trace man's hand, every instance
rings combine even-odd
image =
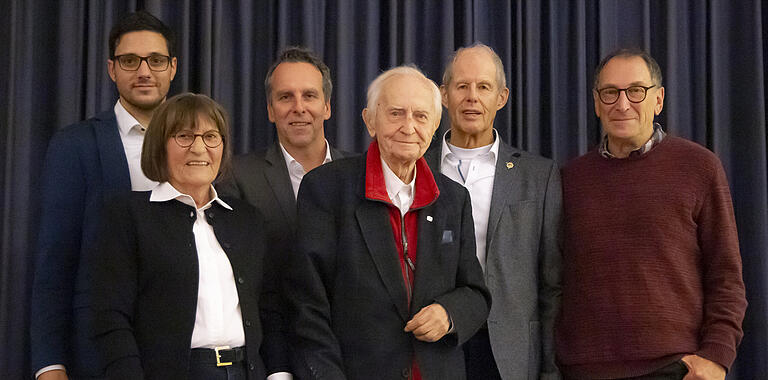
[[[415,337],[419,340],[427,342],[435,342],[442,338],[448,331],[450,327],[450,321],[446,311],[440,304],[434,303],[421,309],[405,326],[404,331],[413,333]]]
[[[685,363],[688,368],[689,372],[682,380],[724,380],[726,373],[725,369],[717,363],[711,361],[696,355],[686,355],[681,360]]]
[[[47,371],[41,374],[40,375],[37,379],[38,380],[68,380],[68,376],[66,375],[66,371],[60,369],[57,369],[53,370]]]

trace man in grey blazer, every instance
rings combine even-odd
[[[554,161],[513,148],[500,140],[493,127],[496,112],[506,104],[509,93],[501,60],[490,47],[479,43],[457,50],[450,59],[444,73],[441,89],[442,102],[450,117],[451,129],[427,153],[426,158],[431,166],[467,188],[470,192],[477,245],[477,253],[493,302],[486,325],[464,345],[468,379],[560,379],[554,360],[553,327],[560,303],[560,275],[561,255],[558,239],[561,215],[561,186],[558,166]]]
[[[269,120],[275,124],[278,140],[266,149],[234,157],[232,175],[216,186],[219,193],[243,199],[258,209],[264,216],[267,235],[268,252],[265,261],[264,283],[279,303],[280,275],[285,264],[284,253],[291,248],[296,224],[296,196],[304,174],[323,164],[342,157],[343,153],[330,146],[324,137],[324,121],[330,118],[331,112],[330,100],[332,89],[330,70],[312,51],[301,47],[288,47],[282,51],[267,73],[265,84]]]

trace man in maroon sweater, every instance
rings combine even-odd
[[[741,325],[747,303],[741,273],[741,262],[732,204],[727,180],[720,161],[713,153],[690,141],[667,135],[653,119],[663,108],[664,91],[658,64],[644,51],[620,50],[603,59],[596,71],[593,94],[596,113],[602,124],[604,139],[596,149],[572,161],[563,169],[564,239],[561,313],[557,325],[556,340],[558,363],[566,378],[579,379],[631,378],[636,379],[722,379],[734,360],[742,335]]]

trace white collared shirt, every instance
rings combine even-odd
[[[296,200],[299,190],[300,184],[306,172],[303,166],[287,152],[282,143],[279,143],[282,152],[285,160],[295,197]],[[325,139],[326,148],[325,150],[326,154],[323,163],[324,164],[332,161],[330,149],[328,142]]]
[[[213,199],[198,209],[192,196],[181,193],[166,181],[154,187],[150,196],[150,202],[163,202],[175,200],[195,208],[196,218],[193,227],[199,267],[198,273],[199,277],[196,317],[190,348],[214,348],[218,346],[240,347],[245,345],[243,322],[234,275],[230,261],[216,238],[213,228],[207,221],[204,211],[212,206],[214,201],[229,211],[233,209],[218,197],[215,189],[211,186]]]
[[[484,273],[486,268],[486,242],[488,222],[491,204],[496,164],[498,156],[499,140],[496,132],[494,129],[494,140],[492,144],[477,148],[469,149],[460,148],[450,144],[447,140],[450,131],[443,136],[441,155],[441,172],[453,180],[463,185],[470,194],[476,241],[476,254]]]
[[[413,197],[416,175],[416,170],[414,170],[414,175],[412,180],[409,184],[405,184],[389,167],[387,163],[382,158],[381,161],[386,189],[389,197],[392,202],[400,211],[402,218],[410,208],[413,202]]]
[[[131,189],[134,191],[146,191],[151,190],[157,186],[157,182],[149,180],[144,174],[141,168],[141,154],[146,128],[147,127],[143,126],[126,110],[118,99],[114,107],[115,114],[120,135],[127,161],[130,175]]]

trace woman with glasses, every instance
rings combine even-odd
[[[269,374],[288,370],[280,358],[284,358],[281,326],[274,307],[274,284],[262,284],[265,250],[262,218],[256,210],[240,200],[219,198],[213,184],[214,180],[229,169],[231,153],[227,120],[223,108],[206,96],[187,93],[172,97],[159,107],[148,128],[142,151],[142,169],[148,178],[161,183],[150,192],[134,192],[130,197],[108,201],[105,229],[99,251],[89,256],[91,286],[94,294],[93,315],[93,339],[103,356],[106,373],[110,379],[263,379]],[[269,379],[286,375],[276,374]]]

